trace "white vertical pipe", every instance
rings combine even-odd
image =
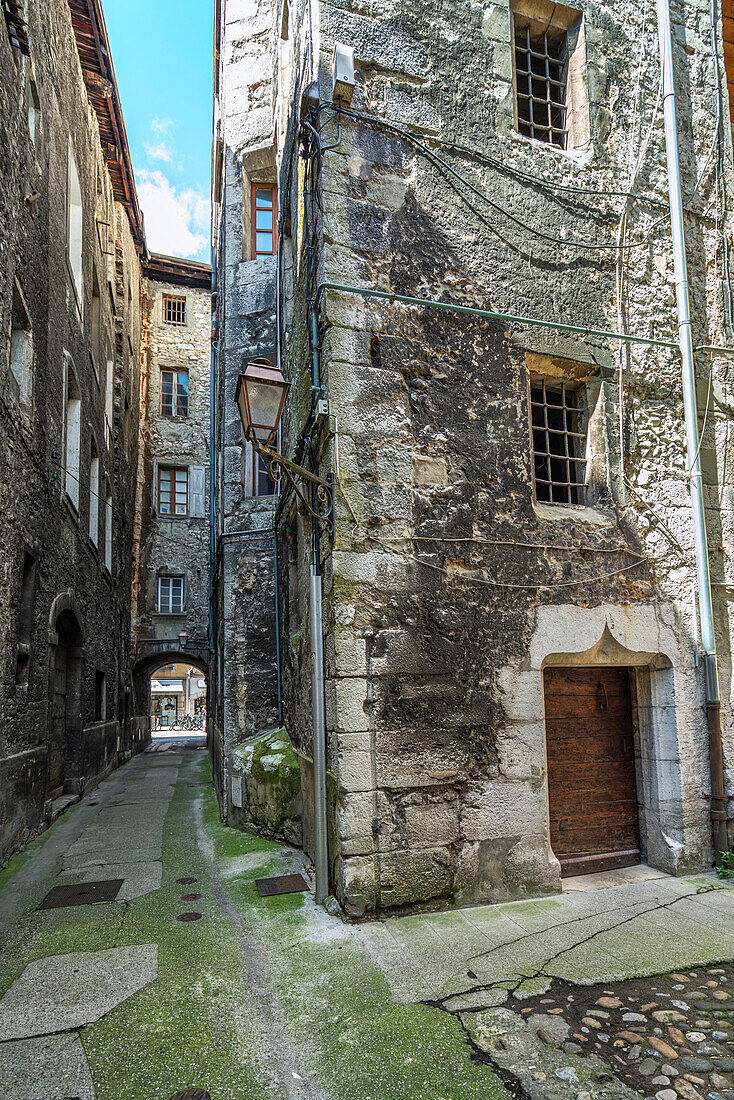
[[[719,689],[702,477],[699,453],[699,439],[694,360],[678,143],[671,20],[669,0],[656,0],[659,43],[663,84],[663,104],[668,184],[678,323],[678,335],[682,366],[682,384],[685,426],[693,522],[700,617],[701,645],[704,662],[711,779],[711,809],[715,849],[722,850],[728,846],[724,794]]]
[[[321,576],[312,565],[310,577],[310,629],[312,672],[313,769],[314,785],[314,839],[315,901],[320,904],[324,902],[329,892],[326,785],[326,729],[325,716]]]
[[[678,322],[679,343],[682,363],[682,383],[685,425],[693,519],[701,621],[701,641],[704,655],[716,656],[702,479],[699,450],[698,414],[695,387],[695,374],[681,187],[672,52],[672,39],[669,0],[657,0],[657,15],[663,83],[663,101],[668,182]]]

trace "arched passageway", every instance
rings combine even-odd
[[[166,735],[173,731],[192,729],[205,736],[209,694],[208,664],[203,654],[179,649],[160,650],[139,659],[133,669],[136,715],[150,717],[151,735]]]

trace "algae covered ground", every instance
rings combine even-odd
[[[384,977],[360,947],[355,930],[317,908],[307,894],[259,898],[255,878],[297,869],[297,854],[279,844],[222,826],[204,752],[180,752],[176,783],[163,824],[161,887],[131,900],[38,911],[34,908],[54,882],[65,849],[80,833],[71,820],[36,841],[31,852],[11,862],[0,888],[0,916],[6,928],[0,955],[0,990],[5,991],[31,961],[69,952],[92,952],[143,944],[158,945],[157,979],[79,1031],[97,1100],[168,1100],[177,1089],[194,1086],[208,1090],[213,1100],[251,1100],[278,1097],[313,1097],[346,1100],[389,1100],[506,1097],[504,1088],[490,1067],[475,1061],[459,1020],[428,1006],[396,1002]],[[200,920],[176,920],[186,911],[201,914]],[[104,802],[106,783],[93,796]],[[84,803],[75,811],[81,822],[85,812]],[[140,829],[145,830],[145,811],[141,806]],[[194,883],[178,884],[178,878],[194,878]],[[67,1094],[48,1090],[48,1097]],[[128,853],[119,851],[121,865]]]

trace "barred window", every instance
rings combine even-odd
[[[188,512],[188,468],[159,467],[158,496],[158,510],[161,515],[169,515],[186,516]]]
[[[184,576],[159,576],[158,581],[158,612],[164,614],[178,614],[183,613],[184,607]],[[173,666],[165,666],[158,671],[173,670]]]
[[[186,297],[166,294],[163,294],[163,320],[165,324],[180,325],[186,325]]]
[[[161,414],[168,416],[188,416],[189,371],[183,371],[161,370]]]
[[[515,16],[515,60],[517,127],[520,134],[565,149],[567,140],[567,84],[568,62],[567,35],[561,29],[529,24],[518,26],[518,16]]]
[[[585,387],[559,381],[532,380],[530,389],[531,409],[533,469],[536,499],[541,502],[568,504],[585,504],[586,464]]]

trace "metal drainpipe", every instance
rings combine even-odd
[[[678,146],[672,36],[669,0],[657,0],[657,21],[663,82],[665,139],[680,351],[682,362],[682,386],[696,559],[709,740],[711,814],[716,862],[720,863],[721,853],[728,848],[724,787],[719,688],[702,479],[700,461],[694,360]]]

